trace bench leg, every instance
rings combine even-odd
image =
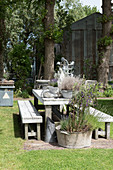
[[[37,127],[37,140],[40,140],[41,139],[40,134],[40,124],[38,122]]]
[[[94,131],[95,135],[94,133],[95,137],[96,141],[98,138],[98,129],[95,129]]]
[[[106,139],[110,139],[110,122],[105,122],[105,137]]]
[[[28,124],[25,124],[25,128],[24,126],[25,130],[25,139],[28,140]]]

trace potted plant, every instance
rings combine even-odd
[[[78,77],[74,77],[66,76],[68,77],[64,77],[61,82],[59,86],[59,88],[63,97],[66,98],[72,98],[73,92],[74,90],[74,93],[78,91],[81,84],[83,83],[83,79],[82,79]]]
[[[72,100],[70,102],[69,116],[65,117],[61,120],[60,125],[56,127],[57,137],[59,145],[69,148],[78,148],[89,147],[91,144],[92,130],[98,127],[98,117],[95,117],[89,113],[89,108],[90,106],[95,104],[96,98],[96,92],[97,88],[96,85],[89,86],[89,85],[82,84],[79,89],[79,90],[77,94],[73,96]]]

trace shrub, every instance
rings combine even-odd
[[[14,92],[14,96],[17,97],[29,98],[29,94],[27,90],[22,91],[20,87],[19,89],[18,89]]]
[[[21,97],[25,98],[29,98],[29,94],[28,94],[27,90],[24,90],[21,95]]]
[[[27,77],[30,75],[31,67],[30,54],[29,56],[30,52],[30,49],[23,43],[18,43],[20,44],[16,44],[12,50],[11,50],[9,54],[9,58],[11,63],[11,67],[14,74],[15,74],[15,77],[17,80],[16,84],[15,82],[16,89],[21,88],[23,91],[26,87]]]
[[[17,97],[21,97],[22,93],[21,88],[17,89],[14,93],[14,96]]]
[[[112,86],[108,85],[105,90],[104,89],[103,95],[107,97],[112,97],[113,95],[113,91]]]

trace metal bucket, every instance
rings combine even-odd
[[[45,142],[52,143],[56,142],[56,137],[55,124],[49,117],[47,117],[46,128],[45,141]]]

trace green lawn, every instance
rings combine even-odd
[[[108,100],[104,99],[99,99],[98,102],[99,105],[104,107],[101,108],[100,106],[100,110],[101,109],[105,112],[106,112],[112,116],[113,116],[113,99],[106,99]]]
[[[20,128],[20,123],[18,113],[18,108],[17,103],[18,102],[14,101],[14,106],[12,107],[0,107],[0,160],[0,169],[3,170],[19,170],[17,169],[24,170],[41,170],[39,169],[48,170],[61,170],[82,169],[87,170],[85,169],[94,170],[101,169],[112,170],[113,168],[113,163],[112,159],[113,155],[113,150],[111,149],[76,149],[54,150],[44,150],[30,151],[26,151],[22,148],[24,148],[24,141],[21,137]],[[113,124],[111,124],[111,137],[113,137]],[[113,112],[112,109],[113,109],[112,102],[109,109]]]
[[[103,112],[108,114],[112,116],[113,116],[113,99],[107,98],[109,99],[98,99],[98,104],[97,109],[102,111]],[[111,127],[110,128],[110,135],[113,140],[113,123],[110,123]],[[104,125],[106,124],[103,123],[99,123],[101,124],[101,128],[104,129]]]

